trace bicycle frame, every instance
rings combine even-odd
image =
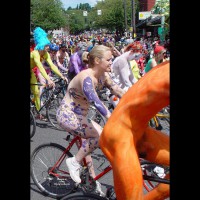
[[[46,90],[51,91],[50,95],[47,101],[41,106],[39,110],[36,109],[37,113],[41,113],[39,112],[50,103],[54,94],[54,90],[56,90],[51,88],[46,88]],[[56,89],[62,90],[58,93],[62,92],[64,95],[64,88],[61,86]],[[32,105],[34,105],[35,108],[35,103],[30,97],[30,101]]]
[[[72,140],[73,141],[70,141],[68,146],[67,146],[65,150],[62,154],[59,159],[51,169],[50,168],[49,174],[54,175],[52,176],[60,177],[58,173],[54,173],[54,169],[55,171],[59,169],[56,168],[60,166],[60,165],[66,157],[67,154],[66,153],[67,151],[71,151],[70,150],[74,144],[76,144],[79,150],[80,146],[81,148],[82,143],[81,138],[79,136],[75,136]],[[67,172],[62,170],[58,170],[64,174],[70,174]],[[70,136],[69,134],[66,138],[66,141],[68,141]],[[84,166],[86,166],[86,162],[84,158],[83,160],[84,164]],[[63,176],[61,176],[61,178],[66,178]]]
[[[47,105],[48,105],[48,104],[51,100],[51,98],[53,94],[53,93],[52,91],[50,98],[41,106],[39,110],[35,109],[38,114],[39,114],[42,109]],[[30,98],[31,106],[32,104],[35,108],[35,102]]]
[[[57,173],[58,171],[64,174],[70,174],[67,172],[62,170],[58,170],[59,168],[59,167],[63,161],[66,157],[66,152],[70,151],[70,149],[74,146],[72,145],[76,144],[78,149],[81,147],[82,143],[82,141],[80,137],[79,136],[75,136],[69,143],[69,144],[66,148],[65,150],[60,157],[53,167],[49,170],[49,174],[54,176],[57,177],[61,178],[65,178],[63,174],[63,176],[59,176],[61,175]],[[105,167],[102,172],[95,177],[94,180],[97,180],[103,176],[107,173],[112,170],[112,168],[109,164],[109,166]],[[83,160],[83,165],[86,166],[87,166],[85,157]],[[66,138],[66,141],[68,141],[70,137],[70,135],[69,134]]]
[[[156,116],[156,117],[165,118],[170,118],[170,115],[168,114],[157,113]]]
[[[45,102],[46,103],[42,105],[39,110],[35,109],[38,114],[39,114],[42,109],[51,101],[51,98],[53,94],[53,93],[52,91],[50,98]],[[30,101],[31,105],[35,107],[35,103],[34,100],[31,99],[31,97],[30,97]],[[38,83],[34,84],[30,84],[33,85],[37,85],[42,86],[42,84]],[[51,88],[48,88],[48,90],[51,90]]]
[[[169,114],[158,113],[151,119],[154,121],[155,125],[155,127],[159,127],[160,126],[160,122],[159,122],[158,118],[163,118],[161,119],[166,118],[168,121],[170,117],[170,115]],[[160,130],[160,129],[159,128],[159,130]]]
[[[59,167],[63,161],[66,157],[68,151],[72,148],[75,143],[76,145],[79,150],[82,144],[82,140],[79,136],[75,136],[69,143],[65,150],[60,157],[53,167],[49,170],[49,174],[60,178],[65,178],[65,176],[59,176],[61,175],[57,173],[58,171],[64,174],[68,174],[69,176],[69,173],[65,171],[61,170],[59,170]],[[163,179],[150,176],[148,176],[144,171],[143,180],[144,178],[143,185],[147,191],[151,191],[145,182],[146,179],[152,188],[156,187],[149,181],[152,181],[160,183],[164,183],[168,184],[170,182]],[[102,169],[102,171],[97,175],[96,175],[94,179],[95,181],[99,179],[112,170],[112,166],[110,165],[109,165]],[[83,166],[86,167],[87,167],[86,160],[84,157],[83,162]],[[66,135],[68,136],[64,139],[67,141],[69,140],[70,136],[71,135]],[[102,166],[100,165],[98,168],[99,168]]]

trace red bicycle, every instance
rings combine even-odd
[[[51,143],[43,144],[37,147],[33,152],[31,156],[31,176],[34,182],[41,192],[46,195],[55,198],[61,198],[66,196],[80,189],[87,193],[91,193],[96,194],[96,180],[100,179],[105,175],[113,169],[109,163],[106,167],[102,167],[106,160],[107,160],[103,153],[100,156],[105,158],[101,158],[102,161],[98,168],[101,172],[94,178],[89,175],[89,171],[87,167],[85,159],[83,159],[83,167],[81,173],[81,183],[77,184],[72,180],[70,176],[65,162],[62,162],[67,158],[73,156],[70,150],[75,151],[72,148],[76,147],[76,151],[81,147],[82,141],[79,136],[75,136],[71,139],[70,134],[64,139],[69,142],[68,146],[66,148],[60,145],[55,143]],[[165,183],[169,184],[169,180],[161,178],[154,173],[152,173],[154,168],[159,165],[149,162],[145,160],[141,159],[141,168],[143,172],[144,182],[144,188],[148,191],[155,187],[155,183]],[[107,190],[106,197],[108,199],[115,199],[114,187]],[[163,168],[165,173],[169,172],[169,167],[159,166]]]

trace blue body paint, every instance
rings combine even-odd
[[[100,113],[104,116],[108,115],[107,114],[107,111],[103,104],[98,97],[95,92],[93,87],[91,78],[89,77],[88,77],[84,79],[83,84],[83,91],[87,98],[88,98],[89,102],[94,102],[94,105]]]

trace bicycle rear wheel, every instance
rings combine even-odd
[[[36,129],[36,123],[35,118],[32,111],[30,109],[30,138],[31,138],[35,135]]]
[[[88,193],[72,193],[74,194],[70,194],[62,198],[61,200],[107,200],[107,198],[99,196],[99,195]]]
[[[56,118],[56,114],[57,110],[60,105],[61,102],[63,98],[64,97],[62,93],[59,93],[56,98],[52,100],[46,108],[46,114],[48,118],[48,119],[52,126],[56,128],[58,130],[64,130],[64,129],[60,127],[58,123]]]
[[[43,144],[37,147],[33,152],[31,156],[31,176],[33,181],[40,191],[44,194],[51,197],[56,198],[60,198],[72,192],[75,187],[74,181],[71,178],[68,172],[65,160],[68,157],[72,157],[72,155],[68,150],[62,160],[61,156],[65,150],[65,148],[60,145],[53,143],[49,143],[47,144]],[[55,168],[51,174],[50,171],[54,166],[57,162],[57,164]]]

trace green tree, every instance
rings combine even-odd
[[[154,14],[160,14],[164,16],[164,25],[163,23],[154,25],[155,26],[161,26],[158,29],[158,33],[162,42],[165,40],[165,36],[169,33],[170,29],[169,30],[170,26],[170,4],[169,0],[159,0],[161,1],[157,1],[152,10]]]
[[[37,27],[38,26],[42,27],[43,29],[47,31],[49,30],[58,29],[66,26],[66,15],[65,15],[62,2],[59,0],[31,0],[31,23],[33,24],[33,28]]]
[[[67,22],[66,23],[69,28],[71,34],[77,34],[81,32],[82,32],[88,28],[86,23],[85,21],[85,17],[83,17],[83,10],[79,10],[73,9],[71,10],[67,10],[66,13],[67,19],[66,17]]]
[[[161,1],[157,1],[152,9],[153,13],[156,14],[161,14],[165,16],[165,24],[164,24],[166,28],[169,28],[170,24],[170,4],[169,0],[159,0]]]

